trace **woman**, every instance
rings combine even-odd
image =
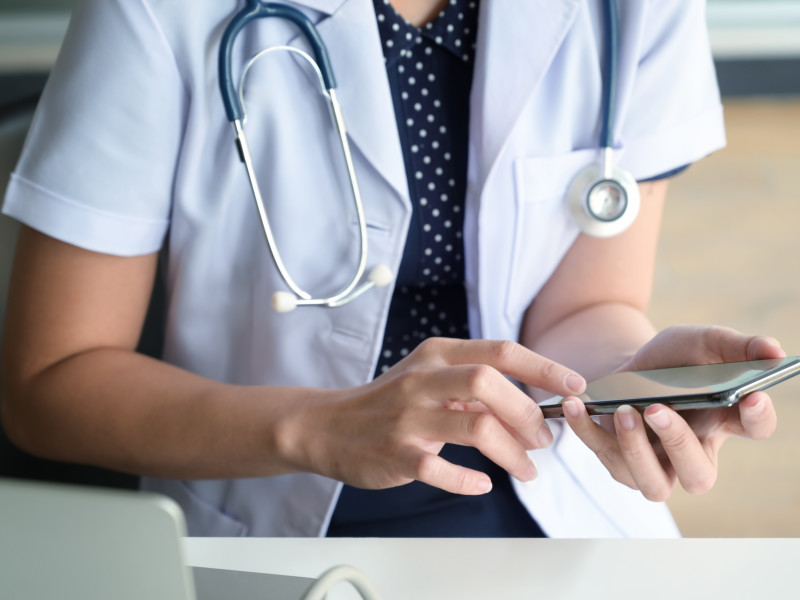
[[[548,423],[513,378],[535,395],[577,395],[588,380],[618,370],[781,356],[777,341],[716,328],[675,328],[656,336],[646,317],[659,223],[669,175],[724,144],[720,105],[704,27],[702,3],[622,2],[617,127],[618,161],[639,180],[643,207],[632,228],[607,240],[579,234],[563,199],[570,179],[596,158],[603,82],[601,4],[577,2],[310,0],[294,3],[316,23],[335,69],[367,216],[370,266],[384,264],[396,275],[395,285],[373,290],[341,308],[305,308],[279,315],[268,308],[270,294],[285,288],[268,255],[219,96],[216,63],[221,32],[242,3],[97,0],[79,4],[3,208],[27,225],[18,248],[3,363],[3,420],[15,443],[36,454],[143,474],[143,487],[170,494],[183,506],[192,535],[676,535],[676,529],[663,503],[677,482],[696,493],[713,485],[718,448],[729,435],[768,437],[776,423],[769,396],[754,393],[733,409],[697,413],[688,421],[664,406],[618,411],[611,424],[596,425],[577,401],[568,405],[566,423]],[[330,125],[305,71],[291,59],[267,57],[256,62],[245,85],[250,140],[268,212],[288,268],[303,284],[323,291],[340,289],[357,259],[357,230],[346,206],[347,188],[329,139]],[[162,248],[167,262],[168,320],[163,362],[134,353]],[[292,24],[270,18],[247,26],[234,47],[234,66],[268,46],[303,42]]]

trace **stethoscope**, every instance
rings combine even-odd
[[[247,6],[235,15],[223,34],[219,54],[219,78],[222,97],[228,119],[233,124],[239,156],[246,169],[264,233],[274,263],[282,279],[290,291],[279,291],[273,294],[272,305],[276,312],[288,312],[299,306],[316,306],[337,307],[348,303],[373,287],[381,287],[390,283],[394,276],[386,265],[376,265],[362,283],[367,261],[368,242],[364,209],[354,168],[341,109],[335,93],[336,84],[326,47],[310,19],[297,9],[281,4],[256,0],[247,0]],[[282,50],[307,60],[318,77],[322,93],[328,98],[332,116],[338,135],[346,166],[358,224],[360,243],[359,260],[350,282],[338,292],[325,298],[316,298],[297,284],[288,272],[276,244],[253,167],[252,157],[244,130],[245,116],[243,92],[245,79],[254,62],[268,53]],[[238,90],[234,86],[232,76],[232,50],[235,37],[252,19],[275,17],[290,20],[300,29],[311,46],[316,61],[304,51],[290,46],[275,46],[259,52],[248,61],[241,75]]]
[[[604,0],[605,54],[604,60],[605,78],[603,93],[603,114],[600,138],[600,161],[584,168],[572,181],[567,192],[571,214],[583,232],[594,237],[611,237],[624,231],[633,223],[639,211],[640,197],[637,183],[630,173],[614,166],[613,158],[614,126],[613,118],[616,110],[617,71],[618,65],[618,21],[616,0]]]
[[[340,106],[335,93],[336,84],[326,47],[312,21],[299,10],[286,5],[258,0],[247,0],[245,7],[233,17],[222,36],[219,54],[219,78],[222,97],[228,119],[233,125],[240,160],[244,163],[264,234],[275,266],[289,291],[278,291],[272,297],[272,307],[278,312],[288,312],[299,306],[315,306],[338,307],[350,302],[371,288],[388,285],[394,276],[386,265],[376,265],[363,282],[367,261],[368,243],[364,210]],[[337,131],[346,166],[358,223],[360,247],[359,260],[350,282],[338,292],[328,297],[316,298],[297,284],[289,273],[277,248],[253,166],[253,161],[244,128],[246,117],[243,94],[245,78],[255,61],[269,53],[284,50],[306,60],[317,75],[322,93],[328,98],[333,121]],[[631,175],[613,165],[613,120],[618,62],[617,17],[615,0],[605,0],[604,20],[606,29],[605,58],[606,79],[603,98],[603,119],[600,140],[600,163],[588,166],[575,177],[568,190],[569,203],[574,219],[585,233],[599,237],[613,236],[627,228],[634,220],[639,208],[638,187]],[[247,24],[256,19],[274,17],[289,20],[297,26],[310,44],[314,58],[302,50],[289,46],[270,47],[258,53],[247,62],[240,77],[238,89],[234,84],[232,76],[232,57],[235,38]]]

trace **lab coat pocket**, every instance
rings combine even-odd
[[[596,158],[597,150],[587,149],[556,156],[519,158],[514,161],[514,188],[515,194],[512,255],[506,290],[505,317],[517,327],[524,312],[557,267],[578,234],[578,229],[570,215],[566,192],[574,176]]]
[[[195,487],[200,486],[211,489],[212,495],[219,496],[224,495],[227,489],[228,481],[214,481],[208,480],[200,482],[143,478],[141,489],[167,495],[175,500],[181,508],[185,516],[189,536],[220,537],[239,537],[248,535],[248,529],[246,525],[226,514],[210,500],[203,497]]]

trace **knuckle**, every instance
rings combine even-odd
[[[641,492],[646,499],[653,502],[665,502],[670,496],[672,491],[670,486],[660,485],[656,485],[654,486],[648,486],[641,489]]]
[[[684,490],[693,495],[700,495],[709,492],[713,487],[716,482],[716,474],[712,473],[708,473],[694,478],[688,481],[682,483]]]
[[[466,431],[467,439],[473,441],[485,439],[492,435],[495,428],[496,422],[495,418],[491,415],[487,413],[474,413],[466,420]]]
[[[489,389],[494,381],[497,373],[493,368],[486,365],[477,365],[469,369],[466,383],[468,392],[470,396],[479,398],[483,396],[487,389]]]
[[[541,408],[532,400],[524,403],[518,419],[520,424],[530,424],[537,425],[544,420],[542,414]]]
[[[665,448],[671,451],[680,452],[689,448],[693,442],[694,434],[688,427],[682,428],[674,432],[669,436],[662,439],[662,443]]]
[[[504,363],[510,360],[515,355],[519,348],[517,344],[509,340],[497,340],[492,342],[491,351],[492,356],[500,363]]]
[[[434,455],[426,453],[421,453],[418,457],[414,466],[413,473],[414,479],[426,482],[435,481],[439,472],[439,466],[438,461]]]

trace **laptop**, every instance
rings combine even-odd
[[[7,600],[107,600],[111,598],[118,600],[253,600],[267,597],[279,600],[300,600],[315,579],[309,578],[205,568],[189,568],[184,557],[182,540],[186,531],[184,517],[178,505],[170,499],[156,494],[0,479],[0,598]]]

